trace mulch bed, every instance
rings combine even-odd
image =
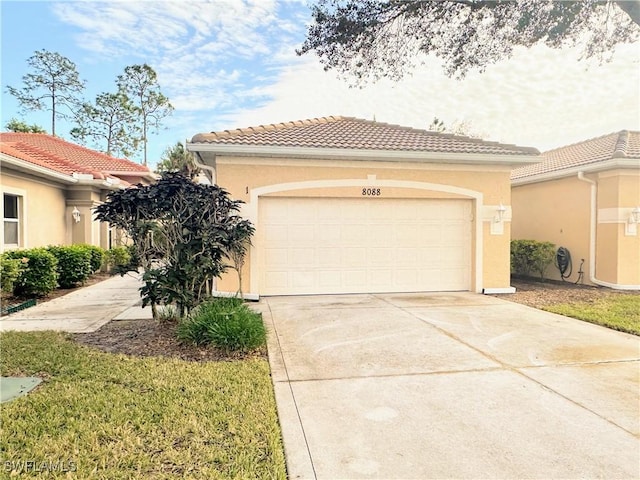
[[[564,282],[549,280],[540,281],[528,278],[512,278],[511,285],[516,288],[516,293],[512,294],[498,295],[493,296],[510,301],[538,308],[550,305],[572,303],[593,303],[603,298],[613,295],[640,295],[640,292],[622,291],[602,287],[582,285],[578,285],[568,282]]]
[[[78,342],[111,353],[117,353],[139,357],[165,357],[197,362],[241,360],[252,357],[266,358],[266,348],[246,354],[238,353],[230,353],[211,347],[190,345],[181,343],[176,336],[176,323],[160,323],[154,320],[123,320],[109,322],[95,332],[74,335],[74,339]]]

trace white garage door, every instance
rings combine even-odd
[[[261,295],[394,292],[470,290],[471,269],[471,202],[467,200],[299,198],[260,198],[257,245]]]

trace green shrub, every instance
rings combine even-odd
[[[266,334],[261,315],[251,310],[240,298],[216,298],[203,303],[194,309],[187,318],[180,323],[177,330],[178,339],[198,345],[211,344],[227,351],[250,351],[266,344]]]
[[[13,250],[4,254],[10,259],[27,259],[24,270],[21,273],[15,284],[14,293],[18,295],[29,296],[44,296],[48,294],[57,287],[58,275],[57,269],[58,259],[50,252],[44,248],[34,248],[23,250]]]
[[[511,240],[511,267],[512,273],[514,273],[526,276],[530,276],[532,272],[538,274],[542,280],[546,269],[553,261],[555,256],[555,245],[550,242],[541,242],[534,240]]]
[[[58,283],[61,288],[72,288],[85,282],[92,272],[91,261],[91,252],[83,246],[79,245],[72,245],[70,246],[50,246],[46,249],[57,258]]]
[[[126,273],[131,262],[132,258],[129,249],[123,246],[119,246],[107,250],[105,254],[105,260],[108,270],[109,271],[115,273]]]
[[[26,267],[26,262],[23,263],[23,259],[9,258],[4,254],[0,256],[0,274],[1,292],[8,294],[12,294],[16,283],[22,272]]]
[[[93,245],[86,244],[77,245],[87,250],[90,254],[91,273],[97,272],[102,266],[105,259],[105,250],[97,246]]]

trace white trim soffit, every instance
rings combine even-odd
[[[356,160],[391,161],[399,162],[406,161],[418,161],[436,163],[505,164],[517,166],[523,166],[541,162],[543,158],[539,155],[489,154],[412,151],[404,150],[386,150],[364,149],[306,147],[294,147],[230,144],[216,144],[187,143],[188,151],[203,152],[231,156],[250,156],[333,159],[338,158]]]

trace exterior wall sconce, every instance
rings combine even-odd
[[[81,214],[75,205],[71,213],[73,219],[75,223],[79,223],[81,219]]]
[[[631,210],[629,217],[625,225],[625,235],[629,236],[633,236],[637,235],[638,229],[638,224],[640,224],[640,206],[637,206]]]
[[[491,218],[490,227],[490,235],[504,235],[504,219],[507,208],[501,202],[498,207],[495,207],[495,210],[489,210],[486,215]]]

